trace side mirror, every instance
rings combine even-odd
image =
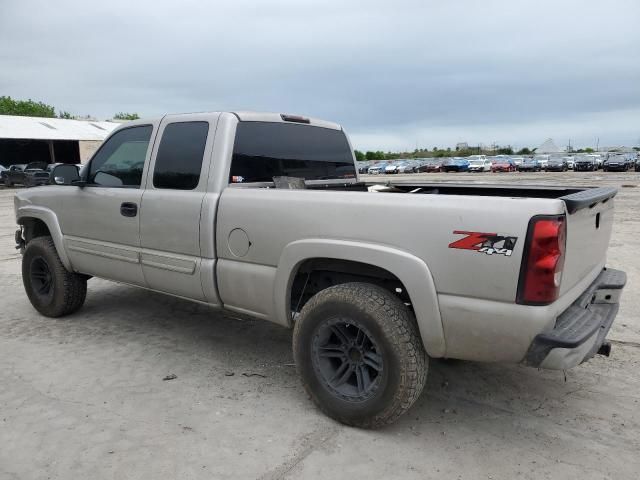
[[[51,183],[58,185],[70,185],[74,184],[80,180],[78,169],[75,165],[63,164],[64,165],[59,165],[54,168],[51,174],[52,181]]]

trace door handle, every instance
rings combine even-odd
[[[137,214],[138,209],[137,204],[130,202],[123,202],[120,207],[120,214],[126,217],[135,217]]]

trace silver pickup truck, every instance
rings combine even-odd
[[[33,306],[45,316],[56,317],[76,312],[85,300],[87,280],[96,276],[161,292],[274,322],[293,329],[293,353],[304,387],[321,410],[343,423],[372,428],[392,422],[412,405],[425,385],[429,357],[498,362],[519,362],[539,368],[567,369],[611,348],[605,339],[618,308],[626,274],[604,267],[613,221],[615,189],[399,182],[370,187],[359,178],[348,137],[338,124],[291,115],[221,112],[177,115],[127,123],[112,133],[79,174],[74,166],[58,166],[53,173],[55,184],[16,193],[17,243],[23,254],[22,271],[25,290]]]

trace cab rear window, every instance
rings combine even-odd
[[[264,182],[273,182],[273,177],[284,176],[303,178],[307,180],[318,180],[354,178],[356,174],[352,154],[344,132],[339,130],[301,124],[261,122],[240,122],[237,127],[230,173],[229,183]]]

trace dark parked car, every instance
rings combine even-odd
[[[597,171],[598,167],[597,162],[595,158],[590,156],[585,156],[577,158],[574,164],[574,171]]]
[[[441,171],[448,172],[464,172],[468,171],[469,167],[469,161],[463,158],[457,158],[453,157],[455,158],[448,159],[444,161],[441,167]]]
[[[363,174],[364,174],[368,173],[369,163],[370,162],[358,162],[358,173]]]
[[[539,172],[543,169],[542,168],[540,164],[537,160],[531,159],[525,159],[517,168],[518,171],[522,171]]]
[[[46,163],[40,162],[32,162],[34,163],[14,165],[10,166],[8,170],[4,172],[3,178],[5,186],[10,187],[17,184],[29,187],[41,185],[45,185],[49,183],[49,173],[45,172]]]
[[[627,156],[623,155],[612,155],[604,162],[603,167],[603,171],[627,171],[633,168],[633,164]]]
[[[563,158],[552,158],[548,160],[546,171],[568,171],[569,167],[567,161]]]

